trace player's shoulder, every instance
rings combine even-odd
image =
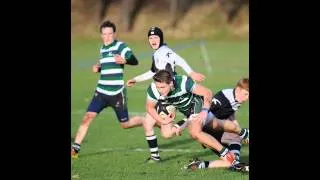
[[[153,82],[148,86],[147,91],[147,95],[153,99],[158,99],[159,97],[160,96],[158,91],[154,82]]]
[[[219,98],[224,97],[224,95],[223,90],[218,90],[220,91],[215,92],[214,96],[215,98]]]
[[[129,46],[123,41],[119,40],[115,40],[116,42],[116,44],[114,45],[119,46]]]
[[[234,88],[227,88],[229,89],[225,89],[221,90],[221,95],[228,99],[231,103],[232,100],[233,102],[235,98],[234,92]]]
[[[179,83],[177,84],[186,83],[187,81],[191,81],[189,80],[193,81],[189,76],[183,75],[175,75],[175,82]]]
[[[100,49],[100,53],[108,52],[107,51],[107,50],[103,44],[102,44],[99,49]]]
[[[153,82],[148,86],[147,91],[147,93],[149,93],[153,91],[156,87],[154,82]]]
[[[153,82],[151,82],[148,86],[147,90],[153,88],[151,87],[155,85],[155,83]]]
[[[169,54],[167,53],[172,54],[174,51],[171,49],[166,45],[162,45],[161,47],[154,52],[154,55],[159,56],[157,55],[161,56],[159,55],[163,56]]]
[[[227,96],[229,96],[233,95],[233,90],[235,89],[231,88],[224,88],[226,89],[222,89],[221,92],[222,93]]]

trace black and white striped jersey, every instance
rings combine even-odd
[[[170,71],[174,73],[175,71],[175,66],[177,65],[179,66],[186,71],[187,75],[188,74],[193,71],[192,70],[191,67],[187,64],[183,58],[182,58],[167,46],[166,45],[162,45],[160,48],[155,51],[152,57],[152,64],[151,71],[155,73],[159,70],[165,70],[163,69]]]
[[[134,78],[135,81],[138,82],[144,81],[152,78],[159,70],[166,70],[170,72],[175,75],[176,75],[175,68],[176,66],[180,66],[186,73],[186,74],[190,74],[193,70],[192,69],[187,63],[184,59],[177,54],[171,49],[166,45],[163,45],[155,51],[152,57],[152,65],[149,71],[135,77]]]
[[[235,99],[235,89],[231,89],[233,88],[229,89],[224,89],[220,91],[215,94],[212,100],[212,104],[211,105],[210,110],[214,115],[216,117],[219,119],[226,119],[231,116],[234,112],[236,112],[241,105],[241,103],[237,102]]]

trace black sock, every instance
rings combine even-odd
[[[220,156],[220,157],[224,157],[229,151],[228,148],[224,147],[223,147],[221,151],[219,152]]]
[[[241,145],[238,143],[230,143],[229,148],[230,151],[235,154],[236,158],[234,158],[238,161],[240,161],[240,155]]]
[[[77,143],[73,143],[72,147],[77,154],[80,150],[81,145]]]
[[[205,167],[203,168],[208,168],[209,164],[210,161],[204,161]]]
[[[213,149],[210,148],[210,150],[216,154],[216,155],[220,156],[220,154],[217,150]]]
[[[240,133],[239,134],[239,135],[241,138],[242,139],[246,139],[248,137],[249,133],[248,129],[245,128],[241,129]]]
[[[185,123],[186,123],[186,119],[183,119],[179,121],[175,124],[175,126],[180,127]]]
[[[156,160],[160,160],[160,157],[158,149],[157,139],[156,135],[152,135],[150,136],[146,136],[146,141],[147,139],[148,144],[152,159]]]
[[[210,161],[201,161],[200,165],[199,163],[198,166],[197,168],[200,169],[208,168]]]
[[[182,120],[178,121],[175,125],[176,127],[180,127],[186,122],[184,120]]]
[[[181,120],[174,124],[174,126],[178,128],[185,129],[187,127],[188,123],[187,118],[185,118]]]

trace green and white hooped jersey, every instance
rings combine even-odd
[[[103,45],[100,49],[100,62],[101,68],[100,77],[96,90],[101,93],[103,94],[110,95],[115,95],[121,92],[124,88],[124,79],[123,75],[124,65],[122,64],[116,64],[115,61],[114,55],[116,54],[120,54],[122,58],[126,59],[126,60],[130,58],[132,54],[132,52],[130,48],[124,43],[116,40],[114,40],[114,42],[107,46]]]
[[[159,93],[154,82],[151,83],[147,90],[147,96],[148,100],[150,100],[156,103],[160,100],[164,100],[165,103],[171,104],[173,105],[181,112],[187,111],[191,106],[193,100],[195,96],[192,92],[193,89],[196,83],[189,77],[188,77],[184,75],[178,75],[176,76],[175,77],[174,86],[174,90],[170,91],[167,97],[162,97]]]

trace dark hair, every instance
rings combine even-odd
[[[111,27],[113,30],[113,32],[116,32],[116,27],[114,23],[108,20],[106,21],[105,21],[101,24],[100,29],[100,33],[102,33],[102,29],[107,27]]]
[[[153,76],[153,80],[157,82],[163,83],[164,81],[166,84],[170,84],[171,81],[173,81],[173,77],[171,73],[169,71],[165,70],[160,70]]]

